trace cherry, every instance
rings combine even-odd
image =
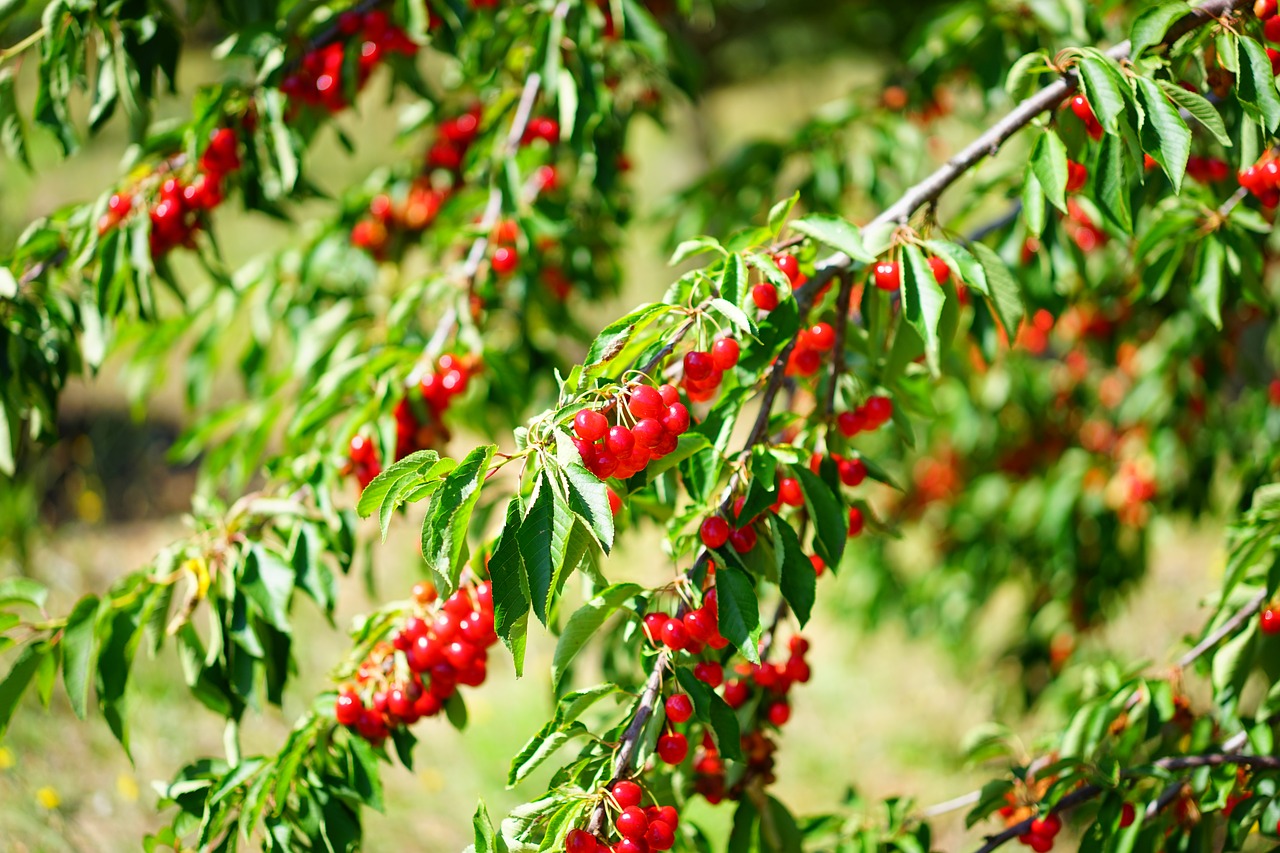
[[[889,398],[881,396],[871,396],[866,402],[866,413],[868,420],[876,426],[878,426],[890,420],[892,416],[892,402]]]
[[[772,704],[768,707],[767,716],[769,723],[777,727],[781,727],[787,723],[790,717],[790,706],[785,702],[780,701]]]
[[[612,786],[612,794],[620,809],[626,809],[633,806],[639,806],[643,795],[642,790],[638,784],[629,780],[621,780]]]
[[[715,550],[724,546],[730,537],[731,531],[729,523],[723,518],[719,516],[711,516],[704,520],[700,529],[701,540],[706,549]]]
[[[664,406],[670,407],[679,401],[679,392],[676,387],[667,383],[665,383],[659,386],[658,390]]]
[[[837,463],[839,477],[844,486],[855,487],[863,482],[867,475],[867,470],[864,462],[858,458],[842,459]]]
[[[716,370],[725,371],[733,368],[738,362],[740,355],[740,347],[737,341],[730,337],[721,337],[714,342],[711,349],[711,358],[713,366]]]
[[[1031,834],[1051,838],[1057,835],[1062,826],[1061,819],[1055,814],[1050,814],[1043,818],[1037,818],[1032,822],[1030,830]]]
[[[668,733],[659,737],[656,748],[657,755],[665,763],[675,765],[682,763],[688,755],[688,743],[686,737],[680,733]]]
[[[632,431],[624,426],[618,425],[609,428],[606,439],[606,446],[609,451],[619,458],[629,456],[635,448],[636,441]]]
[[[690,415],[684,404],[677,402],[670,405],[662,419],[662,425],[667,432],[677,436],[687,431],[690,425]]]
[[[693,706],[689,696],[685,694],[674,694],[665,701],[665,709],[668,719],[677,724],[686,722],[693,714]]]
[[[709,378],[714,367],[710,353],[694,350],[686,353],[683,359],[683,365],[686,378],[695,382],[702,382]]]
[[[759,310],[766,312],[770,312],[777,308],[779,301],[778,294],[776,288],[772,283],[766,282],[755,285],[752,289],[752,298],[754,303]]]
[[[1088,171],[1084,165],[1072,160],[1068,160],[1067,165],[1067,174],[1066,191],[1073,192],[1080,190],[1084,185],[1087,179]]]
[[[582,439],[589,442],[594,442],[604,437],[609,428],[607,418],[600,412],[588,409],[584,409],[576,413],[574,417],[574,431]]]
[[[659,391],[651,386],[645,385],[637,385],[632,391],[628,404],[628,408],[631,414],[639,419],[652,418],[659,419],[663,417],[666,409]]]
[[[779,254],[772,257],[781,272],[793,283],[798,278],[800,273],[798,260],[794,255],[788,254]]]
[[[363,710],[363,704],[354,690],[347,688],[340,693],[335,703],[335,715],[337,722],[341,725],[350,727],[357,724]]]
[[[782,502],[788,506],[797,507],[803,506],[804,502],[804,496],[797,479],[790,477],[786,477],[779,480],[779,497]]]
[[[732,708],[736,709],[744,705],[749,698],[750,694],[750,689],[745,682],[736,679],[726,683],[723,695],[725,702]]]
[[[1272,635],[1280,633],[1280,607],[1272,606],[1268,606],[1262,612],[1260,616],[1260,629],[1265,634]]]
[[[612,853],[649,853],[649,849],[647,843],[641,838],[636,839],[624,838],[612,847]],[[479,0],[473,0],[474,3]]]
[[[804,376],[809,376],[815,373],[821,366],[821,355],[816,349],[801,349],[797,347],[792,353],[791,358],[795,371]]]
[[[729,537],[729,543],[737,553],[746,553],[752,550],[758,542],[758,536],[753,527],[745,527],[733,530]]]
[[[825,322],[820,322],[809,329],[809,343],[812,348],[821,352],[827,352],[833,348],[835,340],[835,333],[833,327],[829,324]]]
[[[685,614],[682,620],[692,639],[697,642],[707,643],[714,635],[716,631],[716,626],[714,621],[708,614],[701,610],[692,610]]]
[[[115,193],[109,198],[108,205],[108,212],[118,219],[122,218],[131,211],[133,203],[133,198],[131,194],[127,193]]]
[[[665,823],[673,830],[678,829],[679,822],[678,813],[674,806],[668,805],[658,807],[657,819]],[[652,824],[654,819],[650,819]]]
[[[1255,0],[1254,7],[1254,12],[1257,17],[1264,20],[1276,15],[1277,11],[1277,0]]]
[[[1276,42],[1280,42],[1280,18],[1274,16],[1265,20],[1264,27],[1264,36],[1269,41]]]
[[[662,641],[670,648],[677,651],[688,648],[691,638],[688,631],[681,620],[670,616],[664,623],[661,630]]]
[[[1086,97],[1079,94],[1072,98],[1070,105],[1071,110],[1084,125],[1091,138],[1096,141],[1100,139],[1103,134],[1103,129],[1097,119]]]
[[[668,850],[674,845],[675,837],[672,827],[662,820],[656,820],[649,823],[644,838],[651,850],[662,851]]]
[[[851,507],[849,511],[849,520],[848,537],[852,538],[860,535],[864,527],[864,517],[860,508],[856,507]]]
[[[700,662],[694,665],[693,672],[695,678],[707,684],[714,689],[719,687],[723,682],[723,668],[719,663],[713,662]]]
[[[850,411],[846,411],[840,413],[837,417],[837,426],[841,433],[846,437],[851,437],[855,435],[859,432],[866,426],[865,419],[856,412]]]
[[[643,811],[636,804],[624,808],[615,820],[615,826],[620,834],[625,838],[638,839],[643,837],[648,827],[648,821]]]
[[[821,576],[825,570],[826,567],[825,562],[822,558],[815,554],[810,557],[810,562],[814,569],[816,576]]]
[[[580,829],[574,829],[567,834],[565,842],[566,853],[597,853],[599,846],[596,838],[587,831]]]
[[[644,630],[649,639],[656,644],[662,642],[662,630],[666,622],[669,617],[665,614],[657,612],[650,612],[645,614],[642,620]]]
[[[1136,815],[1133,804],[1126,802],[1121,806],[1120,827],[1127,827],[1134,822]]]
[[[560,137],[560,127],[558,121],[545,117],[539,117],[530,120],[523,139],[527,143],[539,139],[543,140],[550,144],[556,143]]]
[[[516,269],[519,261],[518,254],[514,248],[504,246],[495,250],[491,262],[492,267],[495,273],[503,276],[508,275]]]
[[[874,269],[874,283],[877,288],[886,291],[894,291],[899,289],[901,281],[900,265],[896,262],[884,262],[876,265]]]
[[[412,595],[416,602],[424,605],[432,603],[438,598],[438,594],[434,584],[426,581],[421,581],[414,584],[412,588]]]

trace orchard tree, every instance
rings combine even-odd
[[[0,1],[0,130],[9,169],[29,164],[29,146],[51,140],[67,155],[118,117],[131,134],[122,169],[91,198],[34,222],[0,254],[0,468],[15,489],[55,441],[60,393],[115,352],[145,379],[182,351],[191,424],[175,452],[201,463],[192,534],[62,614],[45,612],[47,588],[24,576],[0,580],[0,730],[22,723],[24,693],[50,704],[58,681],[75,715],[100,714],[128,753],[130,676],[166,645],[177,651],[191,699],[226,719],[225,755],[192,758],[163,789],[169,824],[144,849],[353,850],[382,795],[381,764],[412,764],[416,737],[435,725],[467,725],[466,699],[502,653],[522,675],[529,632],[554,633],[553,711],[510,764],[512,786],[550,763],[550,783],[505,818],[476,809],[474,851],[932,850],[931,819],[960,808],[985,836],[976,849],[1232,850],[1275,845],[1280,824],[1280,669],[1280,465],[1273,223],[1280,196],[1276,0],[1116,2],[962,0],[929,8],[880,87],[852,94],[781,139],[753,140],[712,166],[672,202],[671,285],[597,331],[584,308],[617,290],[629,211],[626,144],[634,119],[698,97],[707,34],[759,11],[693,0],[423,0],[188,4]],[[859,573],[872,593],[840,607],[858,625],[896,618],[963,648],[999,586],[1022,590],[1010,706],[1056,697],[1073,711],[1026,756],[999,730],[972,746],[991,774],[982,790],[926,810],[902,798],[813,815],[773,797],[775,738],[823,660],[801,632],[834,573]],[[1074,653],[1145,571],[1153,518],[1230,516],[1229,559],[1207,624],[1168,669]],[[295,606],[334,614],[337,577],[394,525],[421,522],[422,581],[353,625],[350,649],[325,684],[295,683]],[[374,77],[391,81],[410,155],[332,199],[314,182],[314,141],[337,137]],[[153,115],[195,28],[220,32],[221,79],[203,84],[177,120]],[[233,269],[219,250],[218,220],[231,215],[298,220],[309,222],[276,252]],[[316,696],[277,751],[243,755],[238,732],[289,689]],[[649,588],[611,571],[609,554],[643,528],[662,531],[665,581]],[[724,838],[680,815],[694,797],[733,812]],[[926,570],[893,543],[900,531],[932,531]],[[242,394],[214,390],[233,371]]]

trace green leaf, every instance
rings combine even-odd
[[[286,634],[290,632],[289,614],[290,602],[295,576],[291,564],[261,545],[254,545],[246,558],[239,585],[248,599],[252,601],[267,620],[276,628]]]
[[[727,565],[717,565],[715,576],[715,587],[717,591],[718,623],[721,634],[737,647],[747,660],[753,663],[759,663],[758,645],[761,629],[759,614],[759,605],[752,579],[740,569]]]
[[[27,604],[39,609],[43,609],[49,591],[38,582],[25,578],[16,577],[0,580],[0,608],[13,604]]]
[[[361,803],[381,812],[384,808],[383,792],[378,763],[378,757],[370,743],[362,738],[354,737],[348,739],[350,745],[352,761],[349,766],[351,788],[358,796]]]
[[[573,722],[562,728],[556,726],[554,720],[546,723],[540,731],[531,738],[520,752],[513,759],[509,769],[508,780],[508,787],[513,787],[523,780],[562,746],[574,737],[588,735],[589,731],[579,722]]]
[[[488,565],[492,587],[496,633],[505,640],[510,637],[510,632],[520,618],[528,613],[530,602],[529,584],[517,538],[521,520],[519,501],[512,499],[508,504],[500,539],[490,558]]]
[[[1161,44],[1171,25],[1191,13],[1193,9],[1183,0],[1162,0],[1142,11],[1135,20],[1130,31],[1130,56],[1136,60],[1146,48]]]
[[[835,568],[841,560],[848,536],[848,513],[840,499],[825,482],[804,466],[794,466],[792,470],[800,483],[814,530],[814,549],[829,567]]]
[[[3,737],[19,701],[51,649],[46,644],[38,641],[30,643],[22,649],[5,678],[0,683],[0,737]]]
[[[1044,191],[1033,169],[1033,164],[1028,163],[1023,185],[1021,200],[1023,217],[1029,233],[1033,236],[1038,237],[1042,234],[1045,224],[1047,207]]]
[[[774,534],[773,538],[777,563],[781,593],[802,627],[808,622],[816,596],[816,573],[812,563],[805,555],[797,534],[791,526],[776,515],[770,515],[770,523]]]
[[[661,315],[673,310],[673,306],[662,303],[648,303],[637,308],[605,327],[593,341],[583,362],[584,367],[591,368],[608,362],[620,354],[637,332]]]
[[[1139,77],[1136,81],[1139,98],[1146,112],[1147,121],[1143,125],[1141,135],[1144,150],[1159,162],[1172,184],[1176,193],[1180,193],[1182,181],[1191,151],[1192,134],[1177,109],[1164,95],[1160,87],[1150,79]]]
[[[642,591],[642,587],[632,583],[620,583],[608,587],[573,613],[560,636],[556,646],[551,669],[552,684],[553,690],[559,690],[560,684],[570,665],[584,646],[613,614],[629,599]]]
[[[472,820],[474,835],[474,853],[501,853],[507,849],[501,835],[495,835],[494,829],[483,800],[480,800]]]
[[[99,599],[91,594],[79,600],[69,615],[62,634],[63,680],[72,709],[78,718],[84,719],[88,699],[89,677],[92,670],[96,644],[95,626],[99,608]]]
[[[1156,81],[1161,90],[1177,104],[1181,109],[1185,110],[1213,135],[1217,141],[1225,147],[1232,147],[1232,142],[1221,116],[1212,103],[1198,93],[1189,91],[1172,82],[1161,79]]]
[[[1004,328],[1008,337],[1012,341],[1016,335],[1025,312],[1021,288],[1004,262],[992,249],[981,243],[974,243],[969,246],[981,265],[987,291],[995,314]]]
[[[741,305],[749,292],[748,281],[748,273],[745,262],[741,254],[735,253],[726,259],[723,264],[723,268],[719,281],[718,288],[723,299],[736,306]]]
[[[677,246],[669,262],[673,266],[681,263],[691,257],[712,252],[724,253],[725,251],[720,242],[709,236],[702,236],[683,241]]]
[[[404,496],[408,491],[428,479],[424,474],[433,471],[440,458],[436,450],[421,450],[408,455],[382,470],[362,492],[357,505],[357,514],[364,519],[377,510],[383,539],[385,543],[391,515],[401,503]],[[436,476],[445,476],[447,470],[440,470]],[[446,460],[451,467],[452,460]]]
[[[1031,94],[1036,83],[1035,74],[1044,73],[1052,70],[1045,52],[1037,51],[1022,56],[1015,62],[1006,76],[1004,87],[1007,94],[1016,101],[1023,100]]]
[[[842,218],[826,214],[814,214],[792,222],[790,228],[811,237],[819,242],[843,252],[851,258],[866,263],[873,263],[877,257],[865,248],[858,228]]]
[[[556,710],[552,721],[555,728],[563,728],[576,720],[599,700],[622,692],[618,685],[610,683],[606,683],[565,694],[557,703]]]
[[[691,698],[698,719],[711,725],[720,754],[728,760],[737,761],[742,759],[740,728],[736,713],[710,686],[696,678],[691,669],[684,667],[677,667],[675,673],[680,686]]]
[[[1252,38],[1244,37],[1239,39],[1241,50],[1241,69],[1236,78],[1236,95],[1245,111],[1252,116],[1270,132],[1274,132],[1280,123],[1280,96],[1277,92],[1275,76],[1272,71],[1270,60],[1261,44]]]
[[[1196,269],[1195,281],[1192,286],[1192,294],[1194,302],[1204,315],[1216,328],[1221,329],[1222,325],[1221,313],[1223,274],[1225,255],[1221,242],[1211,237],[1203,241]]]
[[[926,358],[931,371],[936,377],[940,372],[940,342],[938,327],[945,301],[945,294],[933,275],[932,270],[918,246],[908,244],[904,250],[902,299],[905,318],[920,335],[925,344]]]
[[[786,220],[800,197],[798,190],[788,198],[777,202],[770,210],[767,221],[769,230],[775,235],[779,233]]]
[[[1126,96],[1111,72],[1109,61],[1096,54],[1087,54],[1080,59],[1077,65],[1081,82],[1090,105],[1101,126],[1110,134],[1118,134],[1119,130],[1118,118],[1125,112]]]
[[[16,162],[30,169],[31,166],[26,141],[26,129],[17,103],[15,79],[12,68],[0,68],[0,150]]]
[[[16,16],[23,10],[28,0],[0,0],[0,31]]]
[[[521,522],[517,535],[517,540],[527,573],[532,610],[542,624],[547,625],[547,606],[551,592],[553,579],[564,560],[567,542],[571,531],[574,515],[567,503],[557,494],[549,476],[545,472],[539,477],[529,508]]]
[[[462,555],[471,516],[477,502],[496,446],[486,445],[471,451],[446,477],[441,487],[433,496],[422,527],[422,552],[425,560],[443,586],[441,593],[449,594],[456,588],[463,564]]]
[[[1030,164],[1046,198],[1059,210],[1066,212],[1065,193],[1068,177],[1066,148],[1057,134],[1051,130],[1046,130],[1038,139],[1032,151]]]
[[[574,462],[563,469],[569,485],[570,506],[592,532],[605,553],[608,554],[612,546],[615,534],[613,514],[608,497],[608,486],[580,464]]]
[[[1138,167],[1126,154],[1124,141],[1118,137],[1105,137],[1102,142],[1098,157],[1096,182],[1097,192],[1096,200],[1100,209],[1110,221],[1127,233],[1133,233],[1133,224],[1130,199],[1130,177]]]

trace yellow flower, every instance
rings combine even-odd
[[[50,786],[45,786],[38,789],[35,793],[37,803],[43,808],[47,810],[52,810],[57,809],[61,802],[60,797],[56,791]]]
[[[0,770],[5,770],[14,766],[15,762],[13,754],[8,748],[0,746]]]

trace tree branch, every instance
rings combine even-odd
[[[1237,630],[1260,609],[1262,605],[1267,599],[1267,589],[1262,589],[1216,630],[1179,658],[1175,665],[1180,669],[1184,669],[1189,666],[1200,657],[1209,651],[1223,639]]]

